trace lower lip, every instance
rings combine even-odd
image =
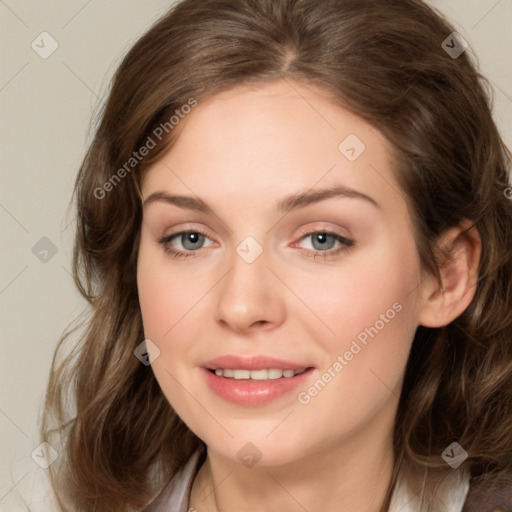
[[[263,380],[234,379],[218,376],[213,372],[205,368],[201,368],[205,376],[208,385],[212,391],[225,400],[238,405],[249,406],[258,406],[266,404],[283,396],[304,384],[313,370],[313,368],[309,368],[301,374],[293,377]]]

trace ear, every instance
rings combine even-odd
[[[438,241],[436,249],[441,254],[439,262],[442,282],[441,287],[436,277],[430,277],[424,282],[423,295],[423,302],[419,316],[419,324],[428,327],[441,327],[446,325],[462,314],[469,305],[475,294],[478,277],[478,270],[481,254],[481,239],[476,227],[469,221],[464,221],[458,226],[450,229],[443,233]]]

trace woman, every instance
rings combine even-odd
[[[174,7],[134,45],[118,69],[94,139],[83,162],[76,185],[78,220],[74,259],[75,282],[92,307],[79,344],[51,371],[42,439],[62,447],[60,459],[52,465],[55,490],[66,510],[240,510],[461,511],[510,509],[512,461],[512,207],[507,193],[510,156],[493,122],[483,80],[468,57],[464,42],[438,14],[420,1],[184,0]],[[77,409],[69,416],[66,391]]]

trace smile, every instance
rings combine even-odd
[[[261,406],[282,400],[295,400],[295,390],[306,387],[315,370],[312,366],[298,370],[266,369],[256,370],[234,369],[216,369],[200,368],[206,384],[210,391],[222,400],[239,406],[252,407]]]
[[[217,376],[239,380],[247,379],[252,380],[274,380],[282,378],[291,378],[304,372],[308,368],[304,368],[299,370],[285,369],[286,370],[278,369],[265,369],[257,370],[235,369],[215,369],[214,372]]]

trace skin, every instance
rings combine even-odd
[[[458,257],[446,264],[443,295],[436,280],[422,274],[408,204],[393,175],[390,145],[375,128],[331,102],[323,92],[291,81],[280,81],[257,86],[238,86],[203,100],[179,125],[177,141],[144,175],[142,190],[144,199],[159,191],[202,198],[212,209],[206,214],[157,200],[144,205],[138,263],[138,287],[145,334],[161,350],[151,367],[167,399],[189,428],[208,445],[208,456],[193,484],[190,505],[200,512],[223,510],[285,512],[309,510],[365,512],[380,510],[393,469],[392,432],[406,362],[417,325],[443,326],[461,313],[472,299],[479,251],[478,236],[463,237],[459,228],[448,231],[439,243],[454,250]],[[228,403],[210,391],[198,367],[207,360],[225,354],[263,354],[315,366],[307,385],[264,406],[246,407]],[[300,404],[296,395],[313,384],[351,345],[352,341],[398,302],[402,308],[308,404]],[[348,187],[369,196],[379,205],[354,197],[335,197],[283,214],[275,210],[280,199],[291,194],[335,185]],[[193,256],[175,260],[158,241],[164,236],[197,229],[208,235],[196,250],[177,236],[168,244]],[[342,247],[332,238],[323,246],[307,233],[323,230],[354,240],[353,246],[323,260],[320,253]],[[337,147],[350,134],[356,134],[367,148],[355,161],[349,161]],[[236,253],[236,247],[249,235],[262,247],[263,253],[250,265]],[[249,441],[262,453],[257,465],[246,467],[236,454]]]

